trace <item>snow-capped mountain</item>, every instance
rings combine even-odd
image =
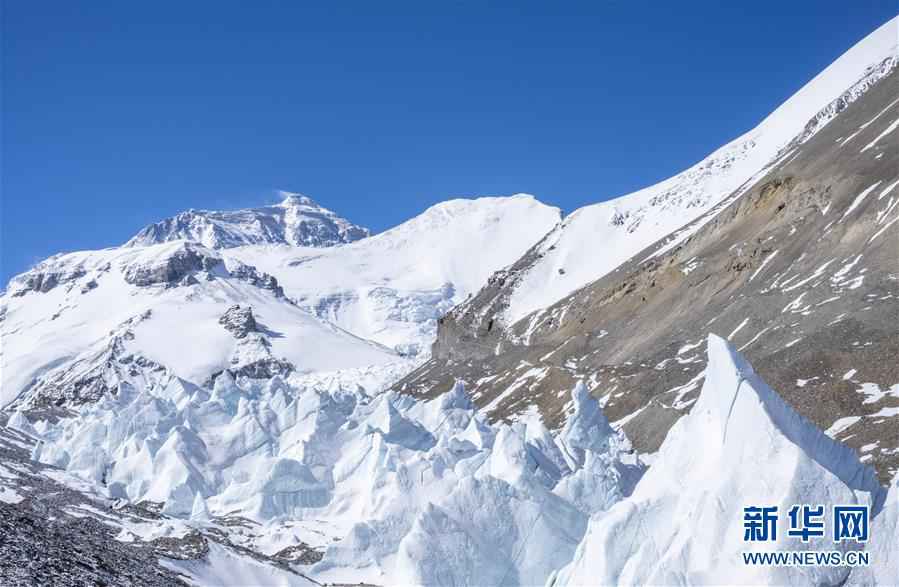
[[[583,379],[592,393],[602,396],[604,410],[641,452],[656,452],[671,427],[697,399],[706,367],[701,348],[710,330],[739,344],[763,375],[805,417],[864,454],[887,482],[899,471],[899,446],[895,435],[899,372],[885,357],[899,353],[897,268],[899,144],[896,139],[899,78],[896,56],[896,18],[848,52],[764,122],[756,134],[787,137],[782,125],[799,133],[776,143],[789,145],[772,162],[694,220],[667,234],[640,233],[654,241],[625,260],[617,258],[619,236],[634,244],[628,232],[615,225],[580,222],[610,205],[640,204],[655,188],[573,213],[514,264],[496,273],[476,295],[447,314],[441,322],[431,360],[398,384],[397,389],[427,397],[443,392],[458,378],[468,380],[475,402],[498,419],[538,410],[552,428],[563,425],[565,413],[558,393]],[[577,289],[511,323],[525,293],[540,305],[556,299],[570,274]],[[805,121],[792,118],[806,113],[808,87],[816,100],[827,94],[842,96]],[[731,172],[721,169],[707,176],[724,182]],[[608,264],[608,273],[592,281],[594,269]],[[662,224],[678,213],[670,210],[658,215]],[[683,186],[670,193],[676,199],[691,191]],[[636,230],[643,230],[652,216],[646,216]],[[837,78],[848,88],[840,93]]]
[[[576,210],[529,252],[506,282],[496,304],[497,318],[509,326],[534,311],[550,306],[566,295],[608,273],[653,243],[672,234],[665,248],[671,248],[694,232],[698,226],[682,231],[677,230],[700,217],[730,196],[745,192],[779,161],[785,160],[800,145],[814,136],[850,104],[890,72],[897,65],[897,24],[895,19],[882,26],[839,58],[749,132],[720,148],[692,167],[673,177],[633,193]]]
[[[146,245],[138,244],[146,230],[123,247],[54,256],[11,281],[3,298],[2,406],[24,394],[38,403],[93,400],[136,377],[155,384],[165,374],[200,385],[228,368],[233,374],[269,375],[291,371],[320,372],[407,362],[401,355],[412,355],[431,344],[439,316],[476,289],[486,276],[516,258],[559,219],[559,211],[525,196],[448,201],[385,233],[347,245],[320,248],[269,244],[215,250],[202,243],[181,239]],[[291,195],[281,206],[230,213],[204,213],[210,218],[258,217],[260,210],[289,210],[299,200]],[[245,226],[232,223],[229,235],[246,240],[257,237]],[[198,236],[219,238],[224,233],[215,230]],[[277,279],[260,266],[283,276]]]
[[[390,230],[345,246],[322,249],[312,249],[280,245],[251,245],[229,250],[228,254],[271,274],[276,275],[286,294],[307,310],[360,337],[378,342],[409,356],[428,350],[434,339],[438,319],[450,309],[478,290],[492,272],[515,261],[540,237],[556,225],[561,218],[559,209],[545,205],[528,195],[451,200],[435,205],[414,218]]]
[[[2,367],[2,394],[0,402],[5,405],[17,399],[30,405],[66,405],[96,400],[126,384],[138,390],[173,377],[200,384],[228,369],[234,373],[269,376],[290,371],[321,371],[386,364],[399,358],[383,346],[363,340],[309,315],[285,297],[275,278],[201,245],[180,241],[145,247],[127,247],[55,256],[11,281],[4,300]]]
[[[198,242],[211,249],[224,249],[248,244],[267,243],[309,247],[327,247],[355,241],[369,236],[369,230],[354,224],[303,195],[280,191],[283,199],[279,204],[235,211],[189,210],[146,227],[126,243],[126,246],[144,246],[180,240]]]
[[[637,193],[577,211],[569,217],[527,195],[446,201],[375,237],[304,197],[289,193],[279,205],[230,212],[190,211],[146,228],[122,247],[55,255],[12,280],[0,299],[0,579],[9,584],[262,585],[451,585],[744,584],[889,585],[899,574],[894,538],[899,522],[899,333],[896,319],[899,296],[899,72],[897,66],[898,18],[854,47],[750,132],[683,173]],[[763,544],[746,539],[746,507],[777,507],[783,523],[792,505],[867,506],[871,540],[840,543],[828,535],[805,542],[781,531]],[[822,551],[872,555],[869,567],[746,565],[743,553]]]

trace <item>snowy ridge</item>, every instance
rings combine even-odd
[[[133,247],[57,255],[12,281],[4,299],[1,406],[10,403],[27,390],[31,402],[40,394],[46,402],[81,394],[94,400],[99,393],[114,392],[119,384],[134,378],[156,380],[159,371],[199,384],[227,369],[264,377],[287,370],[324,371],[384,364],[399,360],[393,352],[314,318],[285,298],[275,278],[196,243],[178,241],[147,247]],[[253,332],[237,338],[220,320],[234,305],[252,308]]]
[[[557,574],[554,585],[625,584],[629,585],[686,583],[697,584],[840,584],[848,578],[849,567],[772,567],[744,565],[740,552],[797,549],[845,549],[858,547],[833,543],[828,535],[805,544],[778,532],[776,542],[744,542],[743,507],[777,506],[782,517],[793,504],[861,504],[870,506],[875,519],[880,519],[884,493],[872,469],[862,464],[851,450],[831,439],[792,410],[753,371],[747,362],[724,340],[711,334],[708,340],[709,364],[703,389],[691,412],[672,427],[653,463],[632,494],[600,516],[594,516],[572,562]]]
[[[795,148],[822,128],[840,111],[895,67],[897,60],[897,30],[899,19],[893,18],[854,46],[812,80],[752,130],[719,149],[689,169],[671,178],[636,192],[576,210],[544,239],[536,251],[539,258],[522,277],[511,294],[504,317],[506,324],[513,324],[530,313],[550,305],[578,288],[603,276],[643,249],[700,216],[762,171],[790,148]]]
[[[319,249],[272,245],[247,246],[229,250],[229,254],[278,277],[287,295],[307,310],[358,336],[381,343],[405,355],[426,353],[435,336],[437,319],[480,287],[493,272],[515,261],[542,236],[560,221],[559,209],[542,204],[531,195],[520,194],[509,197],[487,197],[451,200],[437,204],[403,224],[377,235],[345,246]]]
[[[369,236],[369,230],[354,224],[318,204],[306,196],[285,192],[280,192],[284,199],[276,205],[233,211],[188,210],[168,219],[147,226],[124,245],[130,247],[146,246],[178,240],[194,241],[213,249],[222,249],[251,244],[266,243],[310,247],[327,247],[355,241]]]

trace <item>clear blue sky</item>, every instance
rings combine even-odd
[[[2,4],[2,280],[55,252],[118,245],[144,225],[187,208],[234,208],[264,203],[276,188],[302,192],[353,220],[379,232],[450,196],[529,192],[567,211],[645,186],[681,170],[752,126],[855,42],[896,13],[895,0],[687,1],[473,2],[157,2],[4,0]]]

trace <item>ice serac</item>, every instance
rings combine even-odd
[[[571,474],[562,478],[552,491],[588,515],[605,510],[621,499],[643,472],[643,466],[636,463],[628,466],[621,463],[620,454],[625,447],[624,438],[614,431],[605,417],[597,400],[590,395],[583,383],[579,382],[571,392],[573,410],[556,440]]]
[[[588,451],[597,452],[603,451],[615,433],[602,412],[597,401],[590,394],[582,382],[578,382],[571,394],[573,407],[573,411],[559,435],[559,441],[569,468],[575,470],[583,466]]]
[[[870,566],[854,568],[846,585],[852,586],[891,585],[896,583],[899,577],[899,476],[896,476],[890,488],[883,509],[875,516],[870,526],[870,540],[865,549],[870,553]]]
[[[314,202],[311,198],[299,194],[280,192],[284,200],[275,205],[232,211],[189,210],[146,227],[125,244],[130,247],[151,245],[178,240],[194,241],[214,249],[225,249],[244,245],[265,243],[309,247],[327,247],[352,242],[369,236],[369,230],[356,225]]]
[[[792,504],[858,504],[871,506],[875,514],[882,507],[884,492],[872,469],[862,464],[852,450],[826,436],[792,409],[754,373],[750,365],[724,340],[711,334],[708,339],[709,364],[701,395],[689,414],[672,427],[650,469],[637,485],[633,494],[601,515],[593,517],[573,559],[555,578],[555,585],[627,584],[842,584],[849,574],[849,567],[784,567],[744,565],[741,553],[745,551],[850,549],[846,542],[835,545],[829,535],[806,543],[785,535],[784,520]],[[777,506],[782,520],[774,542],[744,542],[743,507]]]
[[[397,558],[397,577],[402,584],[437,585],[510,585],[541,584],[557,563],[571,555],[584,529],[586,519],[583,514],[559,497],[542,488],[514,485],[490,475],[464,478],[449,496],[425,508],[400,546]]]
[[[540,463],[549,460],[545,454],[535,454],[537,448],[528,442],[526,428],[523,424],[500,427],[489,456],[474,474],[463,476],[449,493],[432,501],[417,517],[414,524],[398,547],[395,581],[402,584],[445,585],[489,584],[500,585],[540,584],[557,565],[571,556],[586,525],[586,515],[550,490],[554,477],[541,470]]]

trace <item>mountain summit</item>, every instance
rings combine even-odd
[[[283,244],[308,247],[327,247],[352,242],[369,236],[370,230],[354,224],[323,207],[307,196],[282,191],[283,200],[279,204],[232,211],[189,210],[145,227],[125,244],[130,247],[151,245],[178,240],[196,241],[212,249],[223,249],[252,244]]]

